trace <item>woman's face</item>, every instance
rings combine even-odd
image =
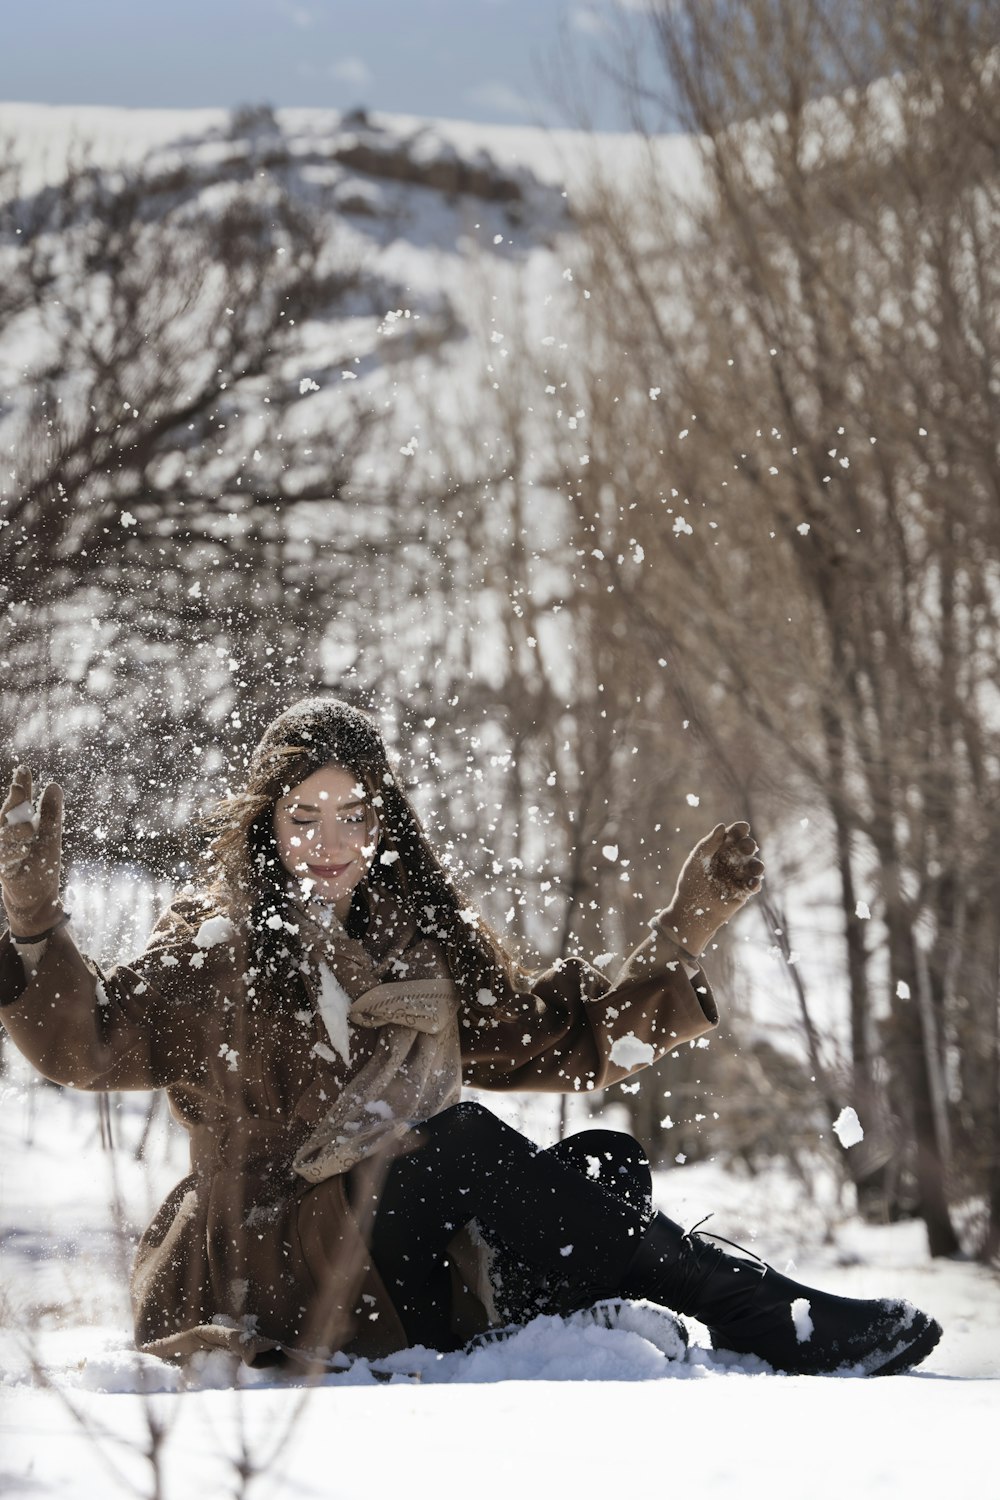
[[[374,813],[356,776],[337,764],[326,764],[292,789],[274,805],[273,828],[282,866],[301,881],[305,892],[332,903],[339,918],[343,921],[350,909],[352,893],[370,868],[378,839],[378,828]]]

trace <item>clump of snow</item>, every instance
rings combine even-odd
[[[377,1362],[377,1373],[396,1372],[402,1379],[415,1378],[422,1384],[475,1384],[514,1380],[569,1381],[589,1380],[638,1381],[706,1373],[689,1369],[683,1361],[666,1357],[644,1334],[631,1328],[605,1328],[578,1314],[565,1319],[544,1314],[500,1341],[463,1353],[441,1355],[418,1348],[401,1352]],[[354,1371],[355,1382],[367,1362],[358,1361]],[[345,1381],[344,1376],[335,1377],[337,1385]]]
[[[859,919],[866,920],[870,919],[871,915],[870,908],[866,902],[859,900],[856,905],[855,914]]]
[[[610,1050],[610,1060],[617,1065],[630,1069],[635,1067],[652,1063],[657,1055],[655,1049],[650,1043],[642,1041],[630,1032],[616,1039]]]
[[[610,844],[602,847],[602,855],[611,862],[615,862],[618,859],[619,849],[617,844]]]
[[[39,825],[39,816],[30,800],[24,800],[13,807],[4,815],[8,825],[15,826],[30,822],[33,828],[37,832]]]
[[[814,1331],[814,1325],[810,1315],[811,1304],[807,1298],[800,1297],[793,1300],[791,1304],[791,1314],[798,1343],[807,1343],[811,1338]]]
[[[223,915],[216,915],[205,920],[200,926],[194,938],[195,946],[200,949],[209,949],[225,942],[231,941],[235,936],[235,929],[230,919]]]
[[[857,1114],[853,1107],[845,1106],[841,1111],[832,1127],[842,1146],[846,1149],[860,1143],[864,1138],[864,1132]]]

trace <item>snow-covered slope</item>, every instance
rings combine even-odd
[[[59,180],[70,150],[86,151],[96,163],[107,166],[136,162],[152,148],[228,128],[230,113],[221,109],[183,110],[150,110],[89,106],[54,106],[0,101],[0,136],[27,164],[30,187]],[[571,129],[549,130],[524,126],[490,125],[381,112],[372,114],[372,120],[391,133],[402,135],[428,130],[466,157],[486,150],[499,165],[509,168],[525,166],[543,181],[573,190],[595,157],[618,175],[640,162],[646,147],[634,134],[593,134]],[[681,189],[697,171],[695,148],[686,136],[663,137],[655,146],[659,163],[671,181]],[[332,135],[344,116],[335,111],[315,109],[281,109],[274,112],[279,124],[292,134]]]

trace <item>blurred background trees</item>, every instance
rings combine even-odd
[[[252,108],[211,139],[179,144],[127,172],[78,161],[60,184],[28,193],[11,177],[2,192],[0,306],[5,743],[68,783],[71,856],[181,881],[196,869],[195,810],[225,787],[271,712],[323,686],[377,708],[397,741],[426,818],[500,929],[542,962],[578,950],[610,971],[669,893],[686,848],[720,817],[751,816],[770,862],[766,899],[721,941],[713,972],[731,1003],[723,1033],[612,1093],[659,1162],[716,1154],[752,1172],[778,1154],[805,1177],[818,1151],[850,1177],[870,1217],[923,1216],[934,1253],[1000,1249],[998,578],[1000,18],[974,0],[672,0],[629,22],[619,65],[652,133],[626,171],[596,150],[567,207],[557,188],[358,117],[311,138]],[[696,141],[697,170],[679,178],[658,128],[667,113]],[[867,1138],[848,1153],[829,1146],[830,1123],[846,1102],[856,1105]]]
[[[682,1],[655,9],[650,19],[668,96],[699,142],[704,178],[684,202],[663,190],[654,151],[639,192],[601,180],[584,226],[582,267],[602,356],[587,361],[619,393],[593,443],[610,486],[641,500],[608,554],[638,536],[659,587],[615,590],[631,636],[675,658],[674,685],[722,778],[787,832],[803,808],[818,828],[804,857],[836,868],[849,1007],[846,1047],[811,1056],[826,1098],[847,1086],[867,1125],[866,1145],[849,1156],[864,1203],[891,1215],[914,1207],[925,1220],[934,1254],[958,1248],[949,1203],[977,1193],[996,1200],[997,1136],[998,779],[997,648],[1000,391],[998,14],[990,6],[751,0],[739,5]]]

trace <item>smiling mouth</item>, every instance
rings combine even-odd
[[[318,865],[310,864],[308,867],[310,874],[322,878],[333,878],[342,874],[348,870],[352,862],[340,865]]]

